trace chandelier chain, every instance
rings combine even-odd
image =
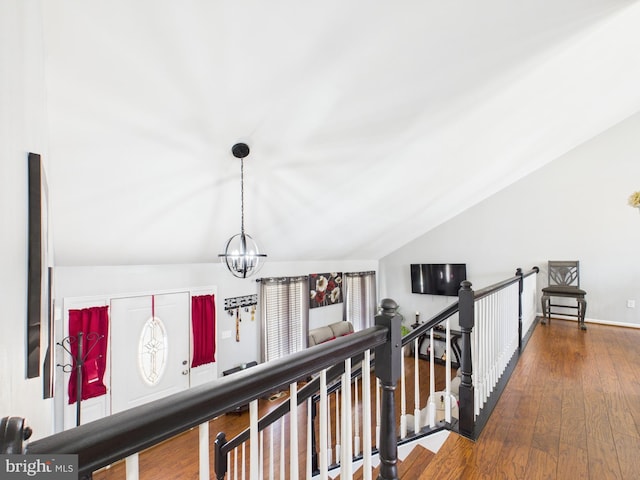
[[[244,158],[240,158],[241,162],[241,234],[244,235]]]

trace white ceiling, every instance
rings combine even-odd
[[[375,2],[368,0],[326,0],[322,2],[238,0],[120,0],[107,2],[60,0],[44,3],[44,40],[49,142],[48,175],[56,265],[83,265],[215,262],[227,238],[240,231],[240,162],[229,153],[234,142],[245,141],[252,150],[245,162],[245,230],[257,239],[271,260],[378,259],[640,110],[640,5],[634,0],[489,0]]]

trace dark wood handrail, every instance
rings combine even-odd
[[[457,300],[446,307],[426,322],[413,330],[402,338],[402,346],[409,344],[417,338],[427,333],[433,328],[445,320],[459,311],[459,304]],[[494,293],[508,286],[518,282],[521,277],[524,278],[539,272],[539,268],[535,265],[531,270],[521,275],[516,275],[505,280],[496,283],[474,292],[474,300],[478,300]]]
[[[455,301],[426,322],[413,330],[402,338],[402,346],[406,345],[423,335],[428,333],[433,328],[451,316],[458,312],[458,301]]]
[[[514,276],[502,281],[496,283],[487,287],[474,291],[474,300],[478,300],[482,298],[492,294],[509,286],[520,281],[521,275],[516,274]],[[522,279],[533,274],[538,273],[539,270],[538,267],[534,267],[529,271],[522,274]]]
[[[89,476],[92,472],[179,434],[273,391],[274,387],[290,384],[307,378],[313,374],[361,352],[384,344],[387,340],[389,329],[381,326],[376,326],[293,354],[283,358],[265,363],[164,398],[33,442],[28,445],[27,453],[58,453],[79,454],[79,477]]]

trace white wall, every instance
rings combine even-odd
[[[41,153],[46,164],[47,156],[44,123],[46,114],[44,85],[41,13],[41,2],[37,0],[3,0],[0,4],[0,256],[0,297],[2,308],[0,323],[0,416],[20,416],[26,418],[34,431],[34,438],[46,436],[52,432],[52,400],[42,400],[43,394],[42,378],[26,380],[26,303],[27,281],[27,155],[29,151]]]
[[[135,266],[59,267],[55,267],[55,290],[56,304],[61,305],[62,298],[138,293],[151,293],[166,290],[216,285],[218,294],[216,300],[218,334],[217,351],[218,370],[221,374],[225,370],[254,360],[259,362],[259,311],[256,312],[255,320],[251,322],[249,313],[244,313],[240,327],[240,342],[235,341],[235,319],[224,312],[224,299],[234,297],[255,294],[259,291],[255,278],[241,279],[233,277],[220,263],[210,264]],[[267,262],[257,277],[276,277],[304,275],[314,273],[360,271],[377,270],[377,261]],[[342,319],[342,304],[311,309],[309,328],[325,325]],[[224,331],[230,332],[229,338],[221,338]]]
[[[535,265],[540,266],[539,287],[546,285],[546,264],[548,260],[581,260],[581,285],[587,292],[587,319],[640,326],[640,216],[638,210],[627,205],[628,195],[640,189],[640,114],[637,114],[433,230],[382,259],[380,263],[381,296],[395,298],[404,312],[435,313],[445,306],[446,298],[410,294],[409,263],[467,262],[468,279],[478,288],[513,275],[516,267],[528,269]],[[636,309],[626,308],[628,298],[636,301]]]

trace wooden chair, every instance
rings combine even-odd
[[[587,304],[585,298],[586,292],[580,288],[579,267],[579,261],[548,261],[548,286],[542,289],[542,306],[543,318],[541,323],[545,325],[547,320],[550,322],[552,313],[578,318],[578,325],[580,329],[586,330],[585,319],[586,308]],[[562,304],[555,304],[551,303],[551,297],[574,298],[577,302],[577,306]],[[563,309],[572,309],[577,310],[577,313],[566,313],[566,311],[552,311],[552,307]]]

